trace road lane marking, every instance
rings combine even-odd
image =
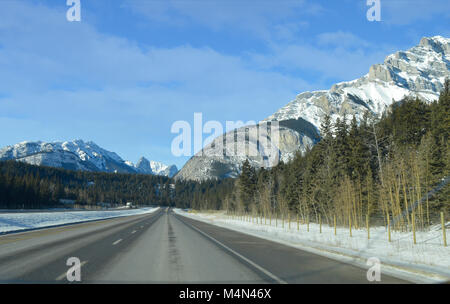
[[[287,282],[279,278],[264,268],[253,262],[232,249],[201,230],[194,226],[184,221],[181,221],[201,234],[217,244],[243,260],[254,267],[268,276],[280,284],[288,284]]]
[[[62,274],[55,279],[58,281],[60,281],[67,277],[67,272],[66,272]],[[81,267],[85,265],[88,261],[84,261],[80,263],[80,270],[81,268]]]
[[[116,245],[122,241],[122,239],[119,239],[112,244],[112,245]]]

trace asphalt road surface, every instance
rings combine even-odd
[[[201,222],[177,215],[169,209],[162,209],[151,214],[106,220],[0,236],[0,283],[68,283],[67,271],[73,264],[67,265],[67,260],[72,257],[79,258],[80,264],[81,283],[369,283],[366,278],[366,270],[355,266],[316,255],[294,248]],[[409,283],[402,280],[383,275],[381,283]]]

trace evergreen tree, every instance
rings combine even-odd
[[[249,210],[249,205],[253,204],[256,191],[256,186],[257,182],[256,177],[256,172],[249,162],[247,158],[242,165],[242,170],[241,174],[239,178],[239,184],[241,197],[241,200],[244,205],[245,210]]]

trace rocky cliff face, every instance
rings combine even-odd
[[[247,158],[252,166],[269,168],[275,165],[280,161],[288,162],[297,152],[303,152],[314,144],[319,140],[319,135],[312,125],[301,119],[296,120],[288,120],[279,122],[277,127],[273,124],[268,126],[267,122],[262,122],[255,126],[251,126],[243,127],[218,137],[201,151],[191,158],[180,171],[176,174],[175,178],[200,181],[210,179],[217,179],[229,177],[237,177],[240,172],[242,164]],[[267,128],[272,133],[260,131]],[[275,143],[274,137],[279,138]]]
[[[295,99],[262,122],[275,121],[280,121],[280,138],[278,148],[280,159],[284,161],[289,160],[298,151],[302,152],[318,141],[321,122],[326,114],[330,115],[333,121],[345,114],[350,116],[354,115],[359,121],[367,110],[378,116],[394,102],[398,101],[407,96],[418,97],[426,101],[431,101],[437,99],[444,85],[445,79],[450,77],[450,39],[439,36],[423,38],[418,45],[406,51],[400,51],[386,57],[384,63],[373,65],[367,74],[360,78],[352,81],[335,84],[328,90],[301,93]],[[175,178],[198,180],[212,179],[237,176],[240,171],[240,167],[246,156],[235,157],[217,156],[212,157],[200,152],[190,159]],[[251,157],[251,164],[256,167],[267,166],[261,157]],[[222,141],[224,135],[215,140]],[[212,148],[208,146],[203,149],[207,151]],[[236,132],[245,132],[241,128]]]

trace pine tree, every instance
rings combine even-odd
[[[239,178],[240,196],[242,202],[244,206],[245,210],[249,210],[249,206],[253,204],[256,191],[256,186],[257,182],[256,177],[256,172],[254,168],[249,164],[248,158],[243,162],[241,174]]]
[[[361,130],[357,124],[356,118],[357,117],[353,116],[350,127],[349,136],[348,134],[349,150],[348,169],[347,173],[352,179],[359,178],[364,178],[367,169],[369,158],[368,151],[368,147],[365,145]]]
[[[342,176],[349,172],[349,160],[350,150],[348,138],[348,126],[346,122],[346,116],[344,113],[342,119],[336,119],[335,130],[336,128],[335,135],[335,143],[336,163],[338,167],[338,176]]]

